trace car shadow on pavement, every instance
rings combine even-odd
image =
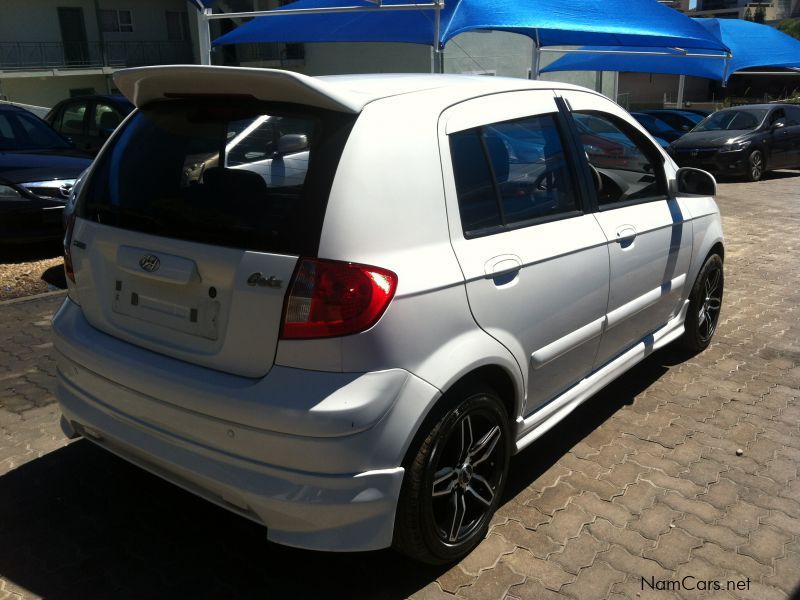
[[[800,177],[800,170],[781,170],[777,171],[771,171],[764,173],[760,181],[780,180],[783,179]],[[742,177],[726,176],[723,174],[716,174],[715,179],[720,183],[747,183]]]
[[[48,269],[41,275],[41,279],[52,286],[61,289],[67,289],[66,276],[63,264],[60,265],[57,265]]]
[[[10,264],[23,263],[57,257],[62,254],[63,250],[61,242],[57,241],[25,244],[6,244],[0,245],[0,264]]]
[[[185,597],[200,598],[249,597],[403,598],[415,593],[446,571],[447,567],[425,567],[391,551],[345,554],[304,551],[267,543],[264,528],[201,499],[81,440],[20,466],[0,478],[0,575],[15,586],[47,598],[138,598]],[[515,457],[506,491],[506,501],[523,490],[588,434],[667,371],[671,356],[661,350],[599,393],[532,446]]]
[[[503,501],[508,501],[520,493],[553,465],[573,447],[624,406],[633,404],[635,397],[649,387],[670,369],[668,368],[691,358],[676,348],[667,347],[656,352],[604,388],[577,408],[565,419],[538,440],[513,458]]]

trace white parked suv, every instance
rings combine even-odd
[[[425,562],[442,563],[461,558],[479,543],[502,496],[511,455],[530,444],[591,395],[657,349],[677,339],[695,353],[708,346],[719,319],[723,286],[723,240],[713,177],[699,170],[679,169],[628,113],[598,93],[565,84],[488,77],[417,75],[310,77],[284,71],[175,65],[118,72],[115,83],[138,107],[115,132],[78,186],[65,240],[69,296],[54,318],[62,424],[67,435],[83,437],[168,480],[265,526],[270,541],[317,550],[353,551],[395,547]]]

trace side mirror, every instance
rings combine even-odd
[[[716,196],[717,192],[717,186],[715,178],[709,173],[699,169],[688,167],[684,167],[677,170],[675,181],[674,196],[688,195],[699,196]]]
[[[307,135],[303,134],[285,134],[280,137],[278,143],[277,154],[280,156],[303,151],[308,149],[308,142]]]

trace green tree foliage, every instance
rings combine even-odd
[[[745,12],[743,16],[744,20],[753,22],[753,16],[750,7],[748,7]]]
[[[800,39],[800,19],[794,18],[788,18],[780,21],[777,26],[778,30],[797,39]]]
[[[756,7],[753,17],[753,21],[757,23],[765,23],[766,12],[764,7],[760,5]]]

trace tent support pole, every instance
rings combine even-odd
[[[727,83],[730,75],[730,61],[732,55],[728,54],[725,59],[724,64],[724,69],[722,82],[721,86],[724,88],[727,87]]]
[[[676,104],[676,108],[682,109],[684,105],[685,82],[686,76],[682,74],[679,77],[678,87],[678,91]]]
[[[440,45],[441,23],[441,11],[443,3],[442,0],[435,0],[434,5],[434,37],[432,47],[432,56],[431,73],[443,73],[444,71],[442,46]]]
[[[201,11],[197,10],[198,42],[198,57],[201,65],[211,65],[211,47],[210,22],[208,17],[211,13],[213,9],[204,9]]]
[[[541,47],[538,29],[535,29],[535,38],[533,41],[531,75],[531,80],[538,80],[540,76],[541,62]]]

